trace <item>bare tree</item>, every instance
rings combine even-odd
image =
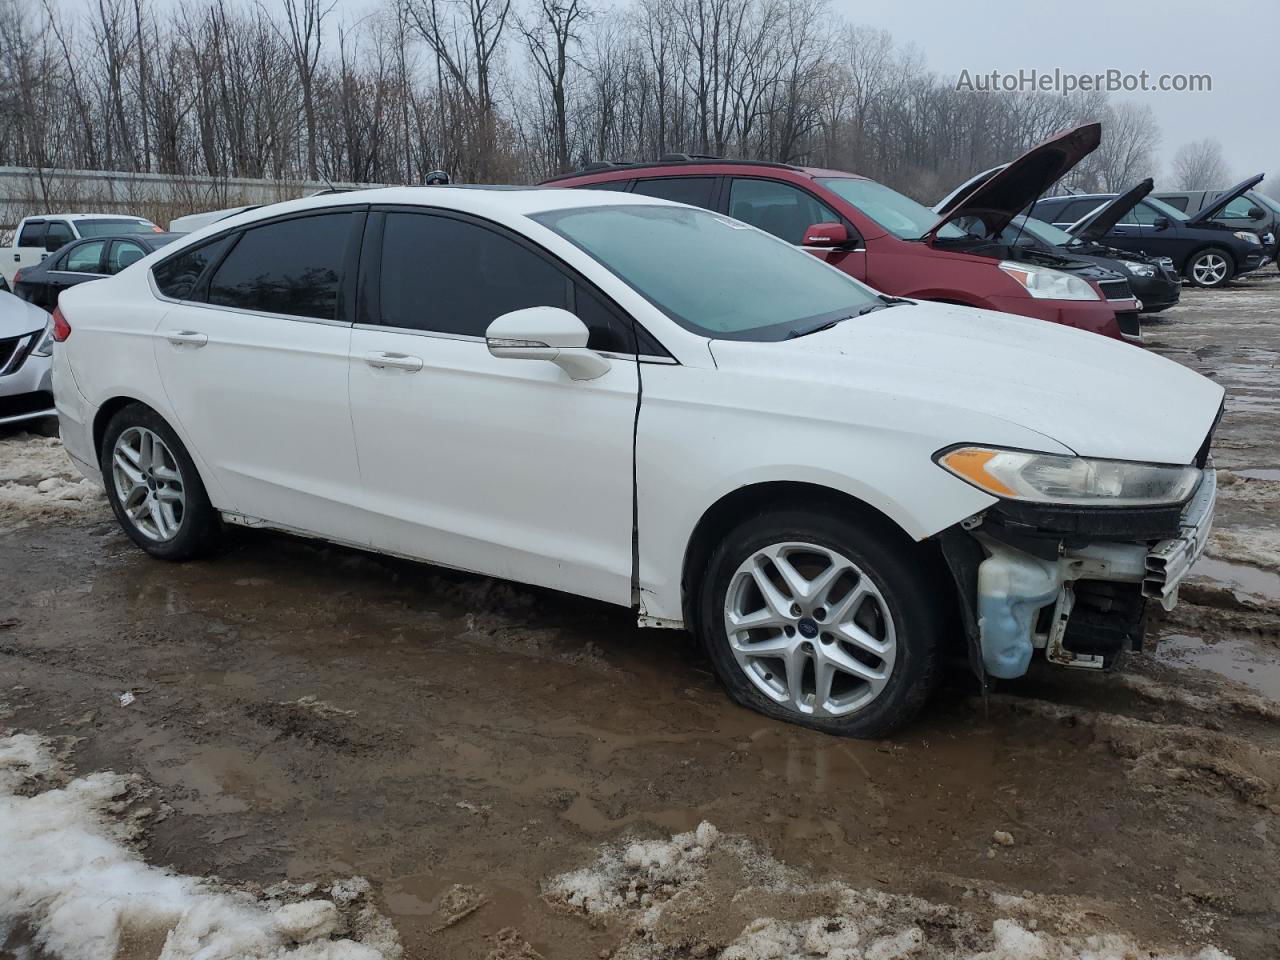
[[[1172,163],[1173,179],[1178,190],[1215,190],[1227,187],[1229,175],[1220,142],[1212,138],[1205,138],[1182,145],[1174,155]]]
[[[531,13],[517,22],[534,69],[550,100],[554,157],[552,173],[561,173],[569,170],[569,143],[567,94],[569,69],[572,59],[572,51],[580,42],[579,28],[591,13],[579,0],[537,0]]]
[[[283,0],[286,25],[286,34],[302,93],[303,111],[306,127],[306,167],[308,177],[314,180],[318,176],[317,159],[315,84],[322,49],[325,20],[336,4],[338,0]]]

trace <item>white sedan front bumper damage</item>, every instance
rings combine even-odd
[[[1202,481],[1180,514],[1177,534],[1164,539],[1129,542],[1102,539],[1081,543],[1079,537],[1063,536],[1052,549],[1032,553],[977,525],[970,533],[981,545],[986,557],[978,564],[976,582],[976,622],[982,668],[987,675],[1010,679],[1025,673],[1036,649],[1043,649],[1048,660],[1062,665],[1101,668],[1107,660],[1104,654],[1069,649],[1068,627],[1077,606],[1079,585],[1086,581],[1091,598],[1110,584],[1132,585],[1114,593],[1117,619],[1137,611],[1134,621],[1140,625],[1142,603],[1151,598],[1169,610],[1176,604],[1179,586],[1205,548],[1212,525],[1217,477],[1211,465],[1204,468]]]

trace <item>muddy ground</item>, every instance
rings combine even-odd
[[[921,720],[892,742],[847,742],[765,720],[731,705],[684,634],[637,630],[626,610],[272,535],[240,533],[212,560],[174,567],[147,558],[120,534],[101,500],[77,485],[54,442],[0,434],[0,725],[68,739],[74,769],[137,773],[154,788],[155,816],[141,839],[148,862],[244,886],[365,876],[411,958],[717,957],[751,919],[832,914],[831,903],[803,903],[795,891],[876,891],[924,898],[914,923],[978,948],[989,944],[992,920],[1022,913],[1043,931],[1128,932],[1144,944],[1183,950],[1214,943],[1240,960],[1280,956],[1280,276],[1271,272],[1214,294],[1188,290],[1182,305],[1146,324],[1147,346],[1219,380],[1231,398],[1214,449],[1223,484],[1217,537],[1181,607],[1156,626],[1162,645],[1110,674],[1040,669],[982,702],[961,682],[946,688]],[[705,860],[695,886],[620,887],[621,906],[596,909],[554,877],[592,865],[615,844],[693,830],[706,820],[736,845]],[[638,906],[667,898],[680,908],[638,923]],[[841,955],[811,937],[803,955]],[[750,942],[778,931],[762,920],[747,931]],[[723,956],[784,956],[768,945]],[[789,878],[786,897],[761,872]]]

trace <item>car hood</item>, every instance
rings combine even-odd
[[[712,341],[711,348],[718,367],[748,370],[761,377],[842,384],[895,397],[904,403],[929,402],[972,411],[978,424],[995,417],[1053,439],[1081,456],[1181,464],[1193,462],[1221,407],[1225,391],[1217,384],[1179,364],[1132,345],[1042,321],[973,308],[930,303],[882,309],[813,334],[782,342]],[[987,442],[982,435],[955,436],[954,442]]]
[[[42,330],[48,325],[50,315],[40,308],[9,293],[0,292],[0,339],[7,339]]]
[[[1152,178],[1148,178],[1136,184],[1128,190],[1107,201],[1067,228],[1067,232],[1084,241],[1096,241],[1104,236],[1129,212],[1152,191],[1154,186]]]
[[[1217,197],[1194,215],[1189,222],[1193,224],[1207,223],[1224,210],[1226,206],[1235,199],[1254,187],[1264,179],[1265,174],[1260,173],[1245,180],[1233,187],[1220,193]]]
[[[1102,125],[1092,122],[1058,134],[1028,151],[989,177],[984,178],[969,191],[955,193],[940,211],[940,218],[925,236],[931,236],[952,220],[962,217],[974,217],[982,220],[991,239],[997,238],[1011,220],[1043,194],[1046,189],[1072,169],[1082,159],[1099,146]]]

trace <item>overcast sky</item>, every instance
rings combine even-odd
[[[1161,173],[1168,174],[1171,157],[1180,144],[1211,135],[1222,143],[1230,172],[1237,179],[1266,170],[1272,191],[1280,177],[1280,0],[1218,0],[1075,0],[1071,3],[1024,0],[980,3],[955,0],[832,0],[833,7],[853,22],[886,28],[900,45],[913,41],[925,56],[931,69],[941,74],[1015,72],[1020,68],[1093,73],[1113,68],[1132,73],[1148,70],[1151,74],[1206,73],[1213,76],[1212,93],[1116,94],[1113,99],[1131,99],[1150,104],[1162,128]]]

